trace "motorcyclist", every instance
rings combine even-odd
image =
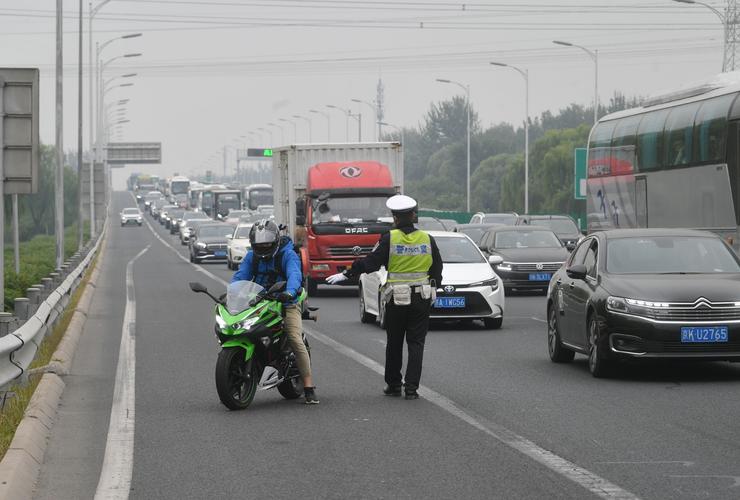
[[[319,404],[312,377],[310,359],[302,337],[302,314],[297,302],[297,293],[301,286],[302,276],[300,260],[289,237],[280,235],[280,230],[274,222],[268,219],[262,219],[252,226],[249,236],[251,249],[242,261],[237,271],[232,278],[232,282],[245,280],[254,282],[268,289],[278,281],[287,281],[285,289],[278,297],[284,304],[285,317],[284,326],[291,347],[296,356],[297,365],[303,381],[306,404]]]

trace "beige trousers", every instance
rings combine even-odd
[[[302,337],[302,320],[300,308],[296,305],[287,305],[285,309],[284,331],[287,333],[289,343],[296,357],[298,369],[302,377],[311,376],[311,368],[310,359]]]

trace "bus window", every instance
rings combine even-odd
[[[601,122],[593,129],[590,139],[588,154],[588,176],[593,177],[606,175],[610,175],[611,151],[611,142],[614,129],[616,125],[615,121]]]
[[[724,162],[726,141],[728,111],[736,94],[730,94],[703,101],[695,119],[694,134],[697,162]]]
[[[693,125],[700,103],[696,102],[677,107],[672,109],[666,121],[664,136],[665,145],[664,150],[664,162],[666,166],[681,166],[689,164],[692,160],[693,132]]]
[[[636,138],[638,126],[642,118],[642,115],[636,115],[619,120],[614,131],[611,143],[611,171],[614,175],[634,173],[636,169],[635,160]]]
[[[665,123],[669,110],[663,110],[645,114],[639,125],[638,130],[637,148],[638,168],[639,171],[645,171],[654,170],[662,168],[663,131]]]

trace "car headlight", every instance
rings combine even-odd
[[[205,243],[201,242],[196,242],[195,245],[196,247],[202,249],[204,249],[208,246]]]
[[[482,287],[489,286],[494,290],[498,288],[498,278],[494,277],[494,278],[474,283],[473,283],[468,286],[473,287]]]
[[[629,308],[625,299],[620,297],[608,296],[606,303],[606,307],[608,311],[624,313],[629,312]]]
[[[512,270],[512,264],[507,262],[505,262],[496,266],[495,266],[497,270],[500,270],[506,272],[511,272]]]

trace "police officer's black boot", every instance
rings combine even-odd
[[[388,396],[399,397],[400,397],[402,393],[402,389],[401,385],[397,386],[385,385],[387,386],[383,389],[383,393]]]
[[[412,388],[407,386],[406,388],[405,386],[405,399],[408,400],[414,400],[419,398],[419,395],[416,388]]]

